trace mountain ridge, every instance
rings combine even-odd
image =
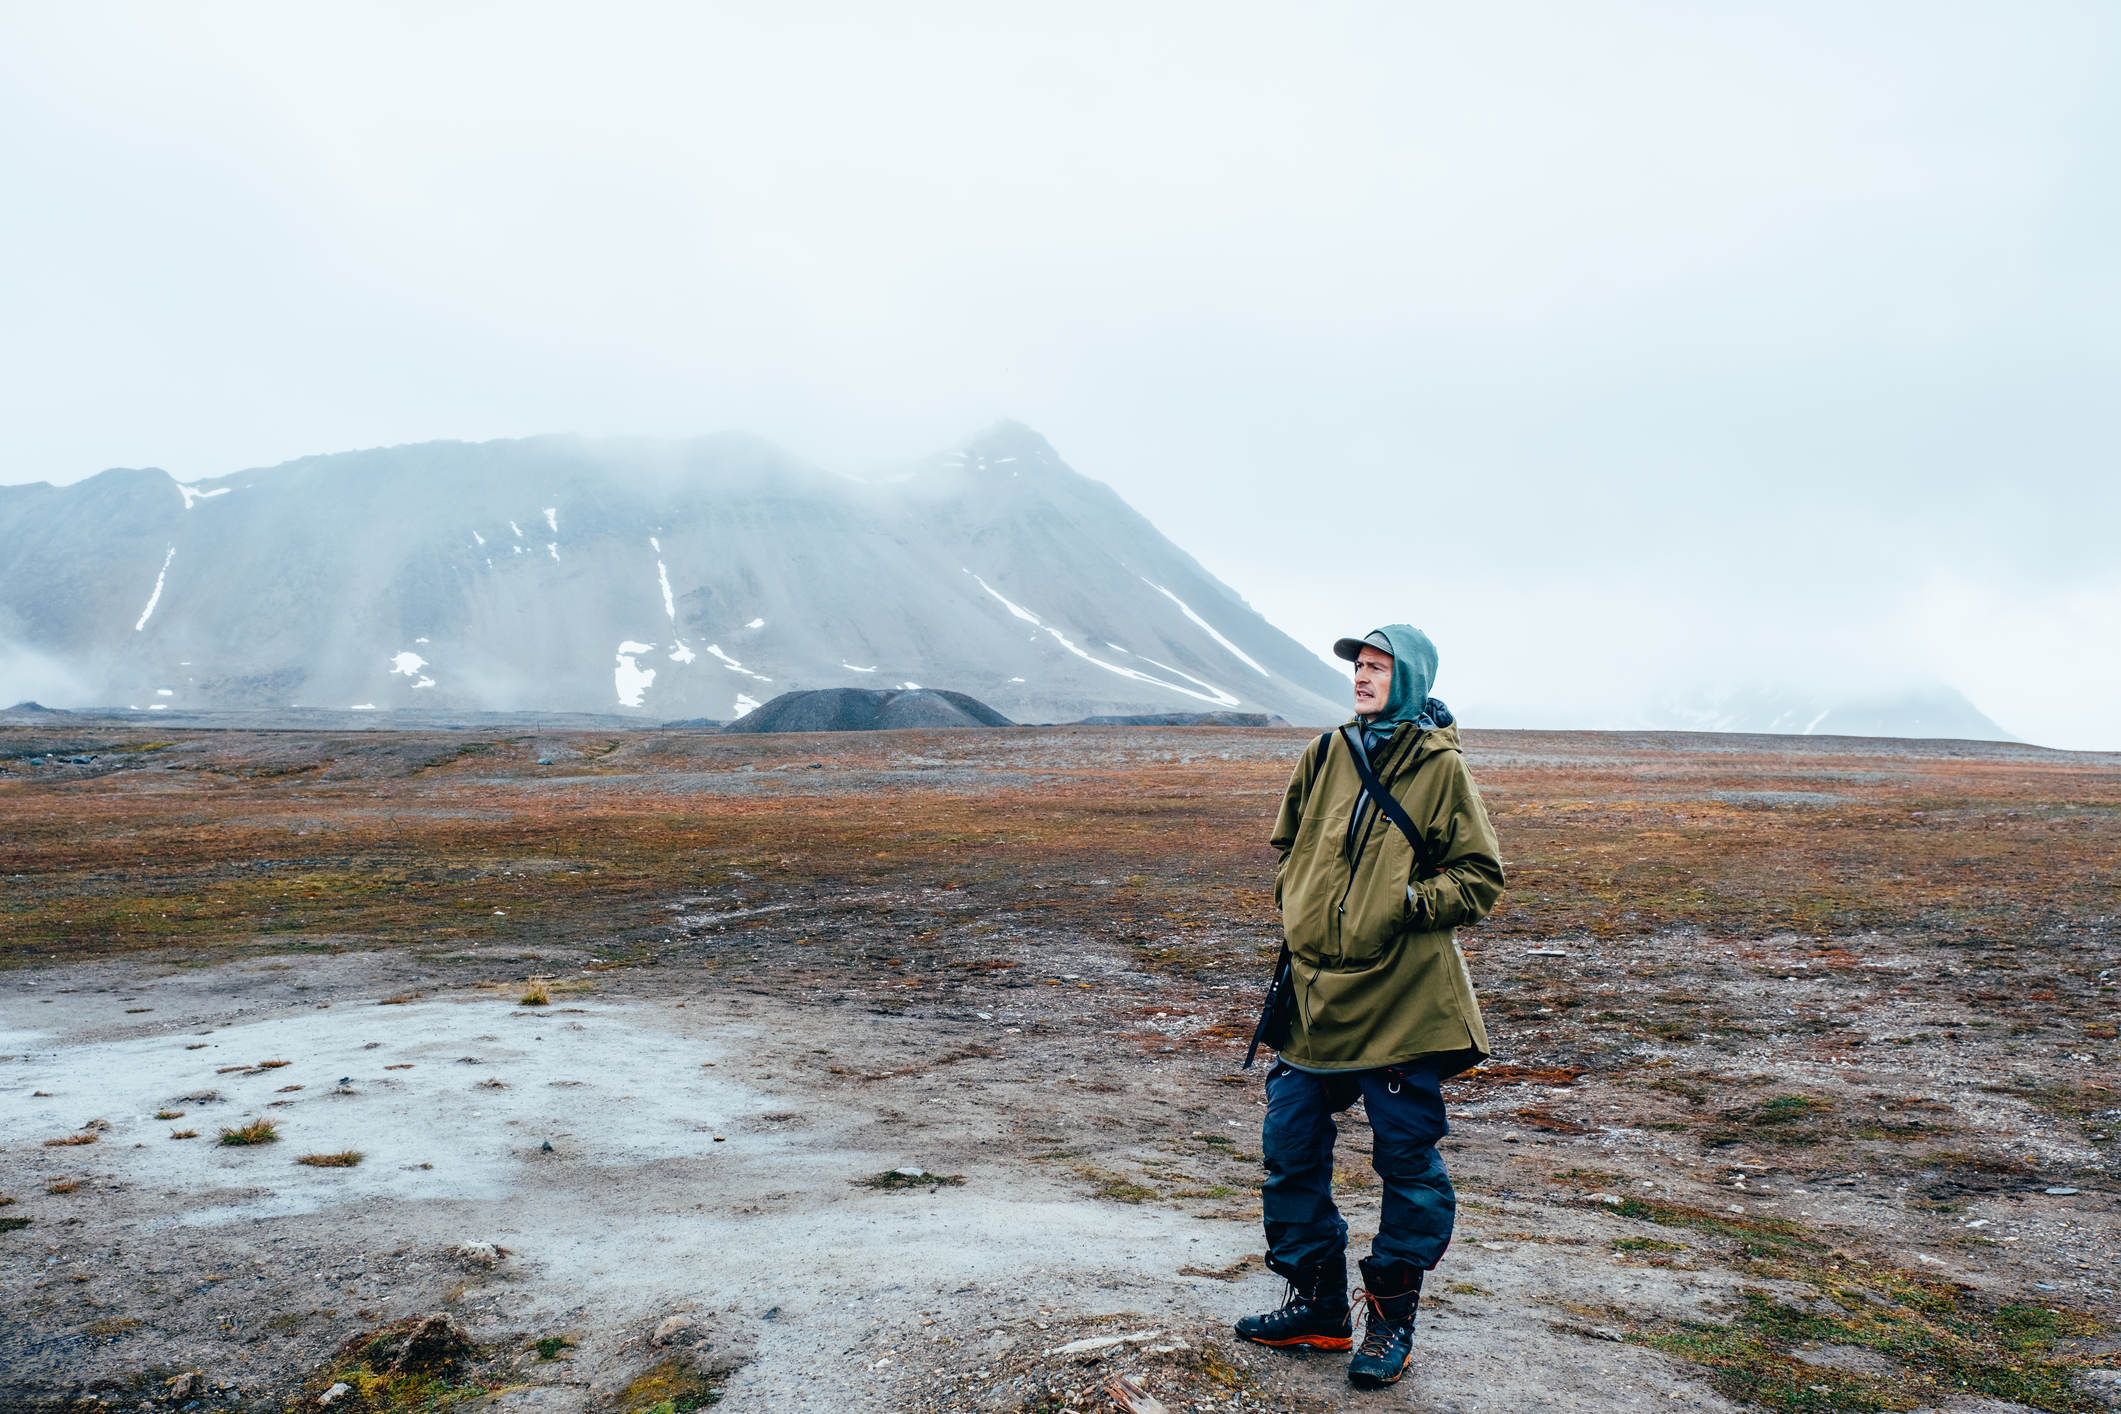
[[[485,442],[439,441],[323,454],[185,483],[153,468],[115,468],[62,488],[36,482],[0,496],[0,695],[155,710],[293,708],[565,711],[733,719],[789,688],[919,688],[924,679],[968,692],[1018,721],[1175,710],[1265,710],[1298,722],[1338,720],[1343,682],[1107,487],[1073,470],[1029,427],[1005,421],[884,481],[827,472],[743,432],[671,440],[553,435]],[[57,665],[73,684],[63,694],[17,664]]]

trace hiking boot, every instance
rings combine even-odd
[[[1408,1263],[1387,1261],[1372,1257],[1359,1262],[1364,1285],[1360,1298],[1364,1310],[1362,1338],[1348,1369],[1349,1382],[1359,1388],[1383,1388],[1400,1380],[1410,1363],[1416,1315],[1424,1271]]]
[[[1287,1299],[1277,1310],[1239,1320],[1233,1329],[1240,1338],[1256,1343],[1279,1348],[1311,1348],[1330,1351],[1348,1351],[1352,1344],[1352,1328],[1348,1301],[1345,1254],[1341,1254],[1296,1269],[1293,1273],[1277,1268],[1289,1283]]]

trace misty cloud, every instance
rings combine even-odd
[[[2121,747],[2120,481],[2106,402],[2121,370],[2121,288],[2112,279],[2120,15],[2102,6],[1336,6],[1250,17],[1223,7],[1071,6],[1064,19],[968,5],[806,10],[668,7],[328,12],[260,6],[17,9],[0,22],[0,173],[22,218],[0,227],[9,480],[72,481],[111,465],[164,465],[186,481],[341,448],[558,431],[675,436],[743,428],[846,472],[884,473],[1003,415],[1022,418],[1306,644],[1389,619],[1421,621],[1444,648],[1443,695],[1560,724],[1617,725],[1754,686],[1831,697],[1951,688],[2020,737],[2053,744]]]

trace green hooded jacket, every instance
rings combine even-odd
[[[1278,1049],[1289,1062],[1314,1070],[1353,1070],[1422,1061],[1450,1074],[1485,1060],[1490,1046],[1455,930],[1483,919],[1505,888],[1498,843],[1463,757],[1455,725],[1422,726],[1422,717],[1400,716],[1389,737],[1371,752],[1373,769],[1423,835],[1431,870],[1417,871],[1414,851],[1400,830],[1374,808],[1349,838],[1362,783],[1346,740],[1338,731],[1310,744],[1288,785],[1271,841],[1282,854],[1275,891],[1291,956],[1292,1014]],[[1404,710],[1402,674],[1395,671],[1392,695],[1377,721]],[[1403,687],[1426,707],[1427,674],[1414,673]]]

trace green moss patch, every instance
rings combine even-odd
[[[2091,1356],[2065,1348],[2065,1342],[2100,1334],[2110,1327],[2082,1313],[2030,1303],[1985,1304],[1970,1289],[1875,1269],[1850,1282],[1832,1278],[1816,1284],[1837,1311],[1827,1314],[1792,1307],[1757,1289],[1743,1292],[1741,1309],[1729,1324],[1677,1323],[1635,1330],[1628,1339],[1707,1368],[1712,1387],[1729,1398],[1780,1410],[1907,1410],[1954,1395],[1986,1396],[2057,1414],[2086,1414],[2105,1407],[2096,1397],[2077,1389],[2077,1377],[2089,1368],[2114,1368],[2116,1356]],[[1809,1364],[1794,1352],[1826,1346],[1854,1347],[1875,1352],[1901,1367],[1891,1376],[1861,1374]]]

